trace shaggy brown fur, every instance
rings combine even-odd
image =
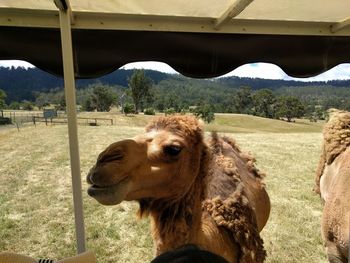
[[[324,128],[323,133],[324,140],[323,142],[322,151],[320,159],[316,173],[314,191],[320,195],[320,180],[324,170],[326,164],[331,164],[337,156],[349,147],[350,143],[350,113],[348,112],[336,110],[332,110],[330,113],[330,118]]]
[[[98,162],[88,175],[88,182],[94,185],[90,194],[103,204],[114,204],[124,200],[138,200],[140,205],[139,216],[150,215],[152,220],[152,232],[157,254],[172,250],[187,244],[194,244],[205,250],[221,255],[231,263],[242,263],[263,262],[266,255],[259,232],[265,225],[269,215],[270,207],[269,199],[262,181],[264,175],[257,170],[254,164],[254,158],[247,154],[242,153],[234,141],[226,137],[221,138],[215,132],[211,137],[208,143],[204,142],[201,126],[195,118],[187,116],[160,117],[146,127],[146,134],[131,140],[123,141],[113,144],[100,155],[99,160],[113,160],[113,162]],[[99,192],[102,183],[105,188],[106,177],[111,178],[110,188],[118,188],[118,182],[126,182],[122,189],[130,189],[123,196],[105,191]],[[167,146],[176,144],[183,147],[181,153],[168,156],[164,150]],[[125,157],[121,160],[114,161],[111,153]],[[123,167],[132,167],[127,170],[128,177],[124,176]],[[153,183],[155,187],[148,189],[141,188]],[[135,185],[140,185],[135,191],[131,190]],[[116,201],[110,201],[110,194]],[[152,167],[157,167],[153,173]]]
[[[212,217],[218,226],[224,227],[230,231],[234,240],[240,246],[240,253],[239,262],[248,262],[252,263],[257,262],[264,262],[266,255],[266,253],[263,247],[263,242],[260,237],[256,222],[256,220],[254,212],[250,206],[248,200],[242,192],[243,185],[239,185],[235,192],[227,199],[223,201],[218,197],[214,199],[204,201],[203,207]]]
[[[203,135],[202,128],[198,120],[193,118],[189,116],[184,115],[176,116],[178,115],[170,117],[172,118],[166,117],[159,117],[155,119],[149,124],[146,127],[146,132],[150,132],[152,130],[166,130],[172,133],[180,136],[186,138],[190,142],[195,144],[203,142]]]
[[[255,179],[260,183],[264,175],[256,169],[254,164],[255,160],[252,156],[242,153],[233,139],[226,137],[221,138],[214,132],[209,144],[213,154],[213,160],[222,170],[222,174],[220,174],[220,168],[211,169],[209,177],[212,182],[209,185],[209,192],[208,199],[204,202],[203,207],[211,215],[218,226],[222,226],[231,231],[235,242],[239,244],[241,250],[240,257],[240,262],[263,262],[266,256],[266,253],[263,247],[263,242],[259,234],[255,212],[244,190],[246,186],[241,177],[244,176],[243,170],[231,155],[235,154],[237,158],[241,159],[247,170],[251,175]],[[218,188],[221,184],[224,187]],[[218,179],[222,181],[220,185]]]
[[[321,196],[324,201],[324,208],[322,216],[322,221],[321,230],[329,261],[333,263],[348,262],[350,222],[350,191],[349,193],[350,180],[350,112],[336,111],[331,116],[329,122],[325,125],[323,134],[324,136],[323,149],[316,175],[316,184],[315,189]]]

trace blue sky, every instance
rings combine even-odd
[[[273,79],[295,80],[308,81],[323,81],[339,79],[350,79],[350,64],[341,64],[331,69],[326,72],[314,77],[310,78],[292,78],[285,74],[282,69],[275,65],[267,63],[255,63],[251,64],[247,64],[237,68],[224,76],[233,76],[258,78]],[[177,73],[171,67],[164,63],[158,62],[138,62],[125,65],[123,68],[128,69],[139,68],[152,69],[168,73]],[[12,66],[32,67],[34,66],[24,61],[12,60],[0,60],[0,66],[8,67]]]

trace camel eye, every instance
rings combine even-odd
[[[170,145],[169,146],[165,146],[163,150],[166,155],[172,156],[176,156],[181,152],[182,148],[180,146]]]

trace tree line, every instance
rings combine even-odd
[[[168,113],[192,111],[193,113],[208,116],[208,120],[213,117],[214,112],[249,114],[269,118],[282,118],[288,121],[298,117],[306,117],[313,121],[325,118],[325,113],[328,108],[334,107],[350,111],[350,88],[324,86],[320,87],[308,86],[297,87],[265,88],[255,90],[246,85],[235,87],[229,86],[226,79],[203,80],[189,79],[178,75],[155,81],[147,75],[145,70],[135,70],[131,76],[126,78],[126,86],[105,84],[100,81],[78,88],[76,96],[78,104],[86,111],[108,111],[114,106],[118,106],[125,114],[142,112],[153,115],[156,111]],[[64,91],[59,88],[54,88],[44,92],[40,91],[33,92],[34,101],[13,101],[5,106],[6,96],[4,91],[0,91],[0,108],[8,107],[14,109],[30,109],[36,106],[40,108],[50,105],[54,105],[59,109],[65,109]]]

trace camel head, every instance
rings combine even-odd
[[[88,194],[102,204],[107,205],[114,205],[126,200],[141,200],[145,199],[156,200],[164,199],[169,200],[175,200],[182,197],[191,187],[199,173],[202,153],[204,147],[202,131],[198,121],[194,117],[184,116],[174,116],[170,117],[161,117],[155,120],[146,127],[146,132],[133,138],[116,142],[108,146],[104,151],[99,154],[96,164],[92,167],[87,177],[87,182],[91,185],[88,190]]]

